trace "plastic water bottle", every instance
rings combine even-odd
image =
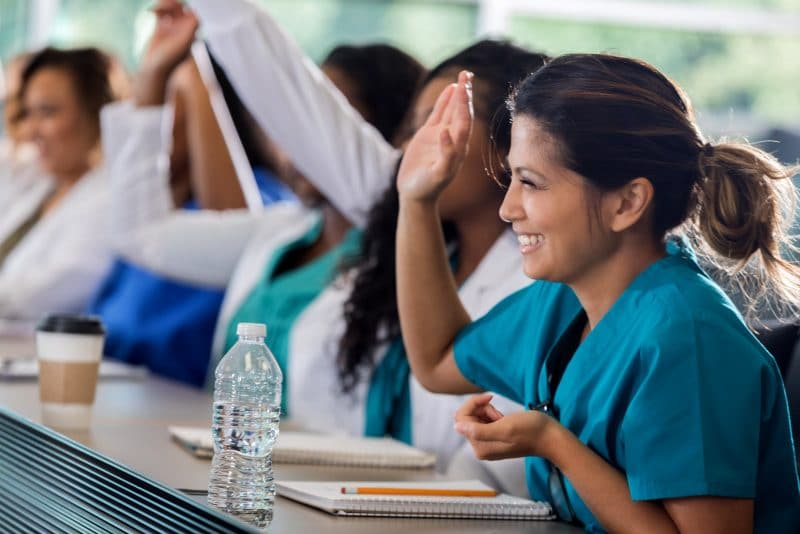
[[[212,425],[212,435],[214,443],[214,456],[209,481],[208,502],[211,506],[261,528],[268,526],[272,518],[275,490],[272,468],[272,448],[278,436],[282,380],[282,373],[273,355],[265,343],[266,325],[240,322],[237,327],[238,340],[216,367]]]

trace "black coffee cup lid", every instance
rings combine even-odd
[[[100,318],[95,316],[60,314],[55,314],[44,317],[37,325],[36,330],[40,332],[77,334],[90,335],[105,335],[105,329]]]

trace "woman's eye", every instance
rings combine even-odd
[[[520,182],[523,186],[524,187],[530,189],[540,189],[540,188],[536,183],[531,180],[524,178],[520,178]]]

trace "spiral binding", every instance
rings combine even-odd
[[[545,520],[555,518],[549,503],[523,500],[505,495],[491,498],[431,497],[420,496],[413,499],[388,496],[372,497],[355,496],[351,499],[344,498],[337,500],[337,515],[348,516],[397,517],[463,519],[500,519],[523,520],[538,519]]]

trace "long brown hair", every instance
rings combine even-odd
[[[787,231],[793,220],[795,193],[791,179],[799,168],[783,166],[770,154],[744,142],[708,143],[696,125],[689,100],[679,87],[656,69],[642,61],[605,54],[573,54],[557,57],[521,83],[508,102],[513,115],[531,116],[556,142],[561,163],[586,179],[598,191],[613,191],[636,177],[646,177],[654,186],[653,234],[660,240],[669,232],[682,231],[689,235],[696,247],[721,272],[728,273],[746,294],[747,318],[755,317],[768,294],[773,294],[794,311],[800,300],[800,269],[784,256],[794,246]]]

